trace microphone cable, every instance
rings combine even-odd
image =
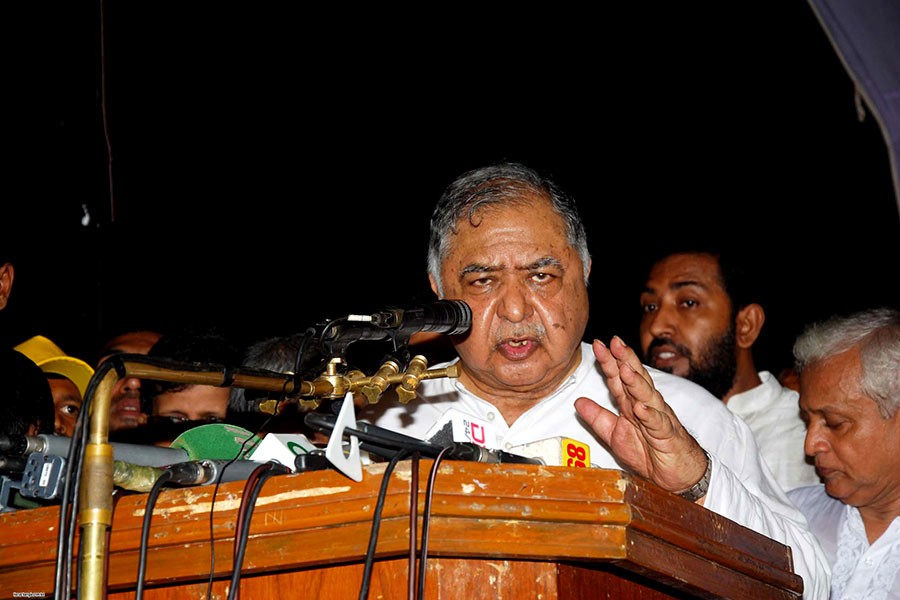
[[[143,596],[144,581],[149,541],[149,537],[150,525],[155,504],[159,494],[164,486],[172,477],[172,470],[166,469],[157,478],[148,494],[145,507],[145,513],[143,517],[139,550],[138,570],[136,582],[135,600],[142,600]]]
[[[358,598],[361,600],[367,600],[369,592],[378,534],[380,527],[381,519],[381,515],[385,501],[390,476],[399,461],[407,456],[411,452],[406,449],[399,450],[386,466],[373,514],[373,519],[369,542],[366,555],[363,575]]]
[[[441,463],[450,448],[446,446],[435,458],[431,468],[428,480],[423,512],[422,537],[418,571],[417,576],[417,592],[416,599],[421,599],[425,597],[425,583],[427,568],[427,553],[430,525],[430,514],[434,491],[435,480]]]
[[[72,581],[72,566],[74,559],[74,522],[78,513],[81,473],[90,431],[87,421],[92,410],[93,399],[99,383],[107,373],[118,365],[118,357],[112,357],[97,368],[84,394],[82,407],[76,420],[66,459],[66,472],[59,510],[54,596],[55,600],[67,600],[71,597]]]
[[[417,451],[412,453],[411,459],[410,522],[408,577],[408,600],[415,600],[415,580],[414,575],[416,567],[417,531],[417,512],[419,471],[420,453]]]
[[[255,468],[248,477],[243,488],[241,499],[236,517],[235,531],[234,535],[235,541],[233,549],[233,565],[238,565],[239,547],[238,542],[243,535],[244,527],[244,516],[247,511],[247,504],[245,501],[256,484],[262,473],[268,469],[269,463],[264,463]]]
[[[273,476],[291,472],[289,468],[274,462],[270,461],[254,469],[245,485],[241,500],[235,534],[235,543],[233,567],[230,587],[228,596],[228,600],[237,600],[239,596],[240,580],[242,564],[249,536],[250,523],[255,505],[262,488],[266,481]]]
[[[280,467],[277,463],[268,462],[254,469],[248,477],[243,490],[241,501],[236,519],[235,542],[233,554],[233,568],[231,589],[229,591],[229,597],[239,598],[239,575],[247,540],[250,517],[244,514],[249,512],[252,516],[252,504],[248,512],[246,499],[248,495],[248,490],[252,490],[264,472],[273,470],[273,465]],[[287,387],[291,380],[285,380],[279,395],[279,405],[287,396]],[[265,429],[269,422],[273,419],[274,415],[269,415],[265,421],[257,429],[257,434]],[[276,473],[271,473],[259,482],[259,489],[268,477]],[[242,455],[244,446],[252,438],[248,438],[242,446],[238,456]],[[253,500],[254,505],[260,490],[256,490]],[[282,472],[291,472],[289,468]],[[304,340],[308,339],[308,335]]]
[[[214,547],[215,543],[214,516],[215,504],[219,488],[221,484],[226,469],[244,454],[247,443],[254,438],[252,433],[242,443],[235,456],[223,465],[218,475],[213,489],[210,507],[209,529],[210,551],[210,567],[209,578],[207,584],[207,600],[212,600],[212,587],[214,582],[215,564],[215,551]]]

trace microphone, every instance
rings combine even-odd
[[[574,439],[561,436],[557,436],[507,448],[509,451],[518,455],[542,459],[544,465],[553,466],[580,467],[591,467],[590,456],[590,446]]]
[[[19,456],[6,456],[0,455],[0,473],[11,474],[20,474],[24,471],[26,464],[26,459]]]
[[[169,471],[171,475],[167,483],[185,486],[201,485],[219,480],[226,482],[248,479],[253,470],[264,463],[251,460],[221,460],[202,459],[166,465],[154,466],[132,463],[120,460],[113,460],[113,485],[126,490],[140,492],[150,492],[162,473]],[[51,500],[60,498],[66,477],[66,461],[64,457],[39,453],[32,453],[28,457],[20,482],[20,491],[23,496]]]
[[[427,442],[441,446],[447,446],[457,443],[481,446],[487,448],[495,448],[499,445],[496,427],[492,423],[450,407],[426,434]],[[506,448],[506,452],[515,456],[528,457],[540,460],[540,464],[549,466],[590,467],[590,446],[583,442],[563,436],[557,436]]]
[[[50,434],[41,434],[34,436],[19,435],[5,436],[0,436],[0,453],[16,456],[27,456],[34,453],[67,457],[72,439],[70,437]],[[185,450],[178,448],[111,442],[115,459],[140,465],[157,466],[162,466],[188,460],[190,455]]]
[[[368,339],[385,339],[393,333],[397,335],[409,335],[420,332],[431,332],[452,335],[464,333],[470,329],[472,321],[472,312],[468,304],[460,300],[440,300],[435,302],[406,308],[389,308],[367,315],[350,314],[346,321],[365,323],[383,331],[382,337],[377,337],[377,332],[365,337]]]
[[[497,431],[493,424],[463,412],[455,408],[449,408],[441,417],[426,433],[425,437],[430,443],[445,447],[453,442],[471,443],[488,448],[497,447]]]
[[[236,461],[203,459],[183,462],[163,467],[141,466],[114,460],[113,480],[115,485],[127,490],[141,492],[149,492],[162,474],[168,471],[171,475],[166,484],[186,486],[202,485],[219,480],[223,482],[246,480],[256,468],[265,463],[251,460],[240,460]],[[279,465],[284,472],[290,472],[288,468]]]
[[[208,423],[182,431],[168,447],[117,442],[108,442],[113,450],[114,459],[143,466],[164,466],[195,459],[225,459],[242,458],[256,447],[260,440],[255,434],[241,427],[227,423]],[[18,435],[0,436],[0,454],[11,456],[25,456],[36,453],[68,457],[71,441],[70,437],[51,434],[40,434],[35,436]]]
[[[364,421],[357,421],[355,429],[345,428],[344,432],[350,432],[361,440],[360,447],[386,458],[392,456],[401,449],[421,452],[424,456],[437,457],[443,450],[445,459],[495,464],[504,463],[529,464],[545,465],[544,461],[538,458],[519,455],[501,450],[489,449],[470,441],[456,441],[450,440],[436,444],[433,440],[422,440],[370,424]],[[305,419],[307,425],[326,431],[333,430],[336,418],[331,415],[321,415],[317,413],[309,413]],[[450,409],[443,420],[450,426],[454,418],[459,419],[460,412]]]
[[[473,462],[497,464],[502,463],[531,464],[536,464],[541,465],[545,464],[542,459],[523,456],[500,450],[491,450],[470,442],[451,442],[443,457],[449,460],[457,460]]]

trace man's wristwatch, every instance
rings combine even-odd
[[[685,491],[677,493],[683,498],[692,502],[695,502],[705,496],[708,490],[711,476],[712,464],[709,454],[704,450],[707,461],[707,466],[705,471],[700,480]]]

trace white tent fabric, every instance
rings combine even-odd
[[[808,0],[813,10],[854,83],[857,93],[863,100],[881,128],[889,154],[896,199],[900,209],[900,0]]]

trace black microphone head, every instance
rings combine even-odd
[[[472,311],[468,304],[461,300],[440,300],[433,303],[422,306],[424,322],[420,331],[442,333],[448,335],[455,335],[465,333],[470,329],[472,322]]]

